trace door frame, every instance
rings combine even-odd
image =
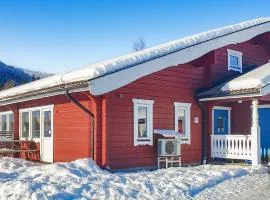
[[[228,111],[228,135],[232,134],[231,133],[231,109],[232,109],[231,107],[219,106],[214,106],[212,110],[212,135],[216,135],[214,133],[214,111],[215,109]]]
[[[41,127],[40,144],[40,157],[42,152],[43,154],[44,149],[43,148],[44,129],[44,114],[43,116],[44,111],[50,111],[51,113],[51,136],[52,150],[51,148],[52,154],[52,160],[50,161],[44,161],[46,162],[53,163],[54,161],[54,122],[53,124],[54,117],[53,119],[54,115],[54,106],[50,106],[52,107],[46,107],[42,109],[41,110],[41,120],[42,118],[41,123],[42,121]]]

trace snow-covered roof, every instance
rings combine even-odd
[[[228,82],[221,88],[223,92],[224,91],[231,91],[253,89],[257,88],[261,88],[269,84],[270,84],[270,62],[266,64],[247,73],[243,75]]]
[[[213,50],[227,45],[246,41],[260,34],[270,31],[270,17],[260,18],[229,26],[197,34],[192,36],[186,37],[163,44],[137,52],[96,63],[77,70],[56,75],[39,80],[0,92],[0,102],[11,99],[16,96],[35,91],[46,89],[60,85],[68,84],[81,81],[89,81],[89,90],[94,95],[100,95],[112,91],[149,74],[159,71],[168,67],[189,62],[200,57],[205,54]]]
[[[253,65],[244,67],[246,72],[242,75],[232,75],[232,77],[228,77],[221,83],[211,88],[201,92],[196,95],[200,101],[205,101],[230,98],[256,97],[265,96],[270,94],[270,62],[256,68],[257,67]]]

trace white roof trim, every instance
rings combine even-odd
[[[71,83],[78,81],[85,81],[89,80],[89,86],[90,92],[94,95],[100,95],[111,91],[121,87],[138,79],[149,74],[159,71],[168,67],[189,62],[196,59],[213,50],[231,44],[244,42],[260,34],[270,31],[270,17],[265,18],[260,18],[253,20],[205,32],[173,41],[160,45],[140,51],[123,56],[90,65],[84,68],[46,78],[0,92],[0,99],[3,101],[13,96],[54,86]]]

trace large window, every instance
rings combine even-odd
[[[186,143],[190,144],[190,125],[191,121],[190,112],[191,104],[189,103],[180,103],[176,102],[174,103],[175,109],[175,130],[181,134],[181,139],[182,143]]]
[[[134,146],[141,145],[152,145],[153,143],[153,105],[154,101],[153,100],[149,100],[133,99],[134,109]]]
[[[44,133],[44,137],[50,137],[51,131],[52,122],[51,120],[52,106],[46,106],[42,107],[39,107],[31,108],[20,110],[20,135],[21,139],[40,139],[42,127],[43,127]]]
[[[14,117],[12,112],[3,112],[1,113],[0,114],[0,131],[5,132],[13,131]]]
[[[228,70],[239,71],[241,74],[242,72],[242,52],[237,51],[228,49],[227,51],[228,53]]]

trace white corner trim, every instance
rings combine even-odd
[[[227,110],[228,112],[228,133],[230,136],[231,132],[231,107],[218,106],[214,106],[212,110],[212,134],[215,135],[214,132],[214,111],[215,109],[222,110]]]
[[[133,132],[134,138],[134,146],[145,145],[153,145],[153,106],[154,102],[153,100],[137,99],[133,99],[133,104],[134,122],[133,124],[134,128],[134,134]],[[138,137],[138,108],[139,106],[143,106],[147,108],[147,137],[140,140]]]
[[[190,144],[191,142],[191,108],[192,104],[190,103],[174,102],[175,112],[174,110],[175,116],[174,115],[175,121],[175,131],[178,131],[178,112],[177,108],[181,108],[185,110],[186,112],[186,116],[187,120],[185,121],[186,133],[186,137],[182,138],[184,137],[181,138],[181,143],[186,144]]]

